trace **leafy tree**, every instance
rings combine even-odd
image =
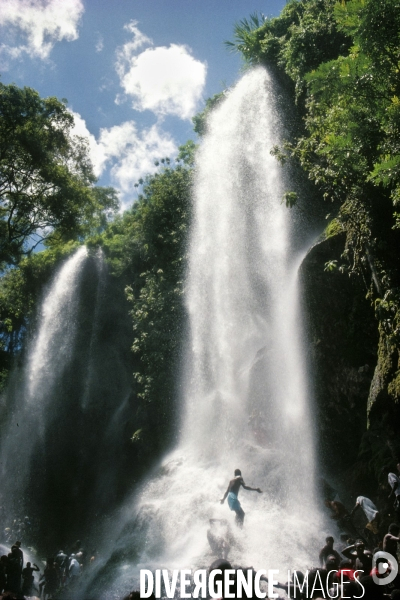
[[[297,98],[305,91],[303,76],[322,62],[335,58],[349,48],[351,41],[347,34],[338,29],[334,16],[334,8],[337,0],[289,0],[283,9],[279,17],[270,19],[266,18],[262,19],[256,15],[251,15],[249,20],[244,19],[235,25],[234,32],[234,42],[225,42],[232,51],[240,51],[247,65],[264,64],[273,68],[277,67],[283,70],[293,81],[295,85]]]
[[[193,120],[194,130],[197,134],[201,136],[205,134],[207,129],[207,118],[211,111],[224,99],[226,92],[220,92],[211,97],[206,100],[206,104],[204,110],[193,117],[192,122]]]
[[[0,84],[0,263],[4,269],[8,264],[17,264],[21,257],[32,252],[38,244],[47,240],[57,241],[77,238],[104,224],[107,219],[107,212],[117,209],[117,199],[114,190],[107,188],[94,188],[95,179],[84,139],[70,135],[74,120],[65,103],[53,97],[43,99],[32,89]]]

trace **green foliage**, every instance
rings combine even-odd
[[[386,291],[383,298],[377,298],[375,301],[375,311],[380,321],[381,326],[385,335],[387,343],[397,348],[400,348],[400,312],[399,308],[400,304],[400,288],[394,288]]]
[[[270,150],[270,154],[276,158],[281,165],[285,164],[289,157],[287,153],[283,151],[283,149],[277,145],[276,145]]]
[[[179,147],[179,151],[176,163],[182,161],[184,165],[191,167],[194,166],[195,158],[195,153],[198,146],[192,140],[188,140],[185,144]]]
[[[286,192],[283,197],[282,202],[287,206],[285,207],[291,208],[295,206],[297,202],[298,198],[298,196],[296,192]]]
[[[234,32],[235,38],[234,42],[226,42],[231,49],[241,53],[246,63],[250,65],[259,64],[278,66],[294,81],[298,97],[305,89],[304,75],[324,62],[336,58],[342,53],[346,53],[350,45],[350,39],[347,33],[340,30],[337,26],[334,14],[336,0],[290,0],[277,18],[265,19],[263,23],[258,19],[244,20],[235,25]]]
[[[95,177],[89,160],[86,141],[70,134],[74,119],[64,103],[53,97],[43,99],[32,89],[0,84],[0,264],[4,269],[10,264],[17,264],[23,255],[31,253],[38,244],[51,238],[53,244],[79,238],[91,232],[94,228],[104,226],[109,211],[114,212],[118,206],[115,190],[94,188]]]
[[[324,267],[324,271],[327,272],[331,272],[337,270],[338,267],[337,262],[339,261],[335,260],[331,260],[327,262],[326,262]]]
[[[321,64],[334,58],[336,59],[341,53],[346,53],[350,44],[348,37],[338,30],[335,18],[333,13],[336,0],[314,0],[301,3],[303,9],[301,14],[291,24],[288,29],[287,38],[280,55],[280,62],[285,68],[286,72],[295,82],[298,93],[305,90],[303,79],[304,75]]]
[[[143,430],[142,429],[138,429],[140,430],[135,431],[131,438],[131,442],[133,443],[137,443],[141,441],[142,439],[143,434]]]
[[[33,254],[29,257],[24,258],[20,261],[19,266],[6,272],[0,280],[0,391],[6,382],[8,374],[13,358],[20,350],[24,341],[28,326],[33,318],[44,288],[51,278],[57,265],[77,249],[79,244],[75,242],[70,242],[62,246],[58,245],[57,247]]]
[[[226,92],[222,92],[216,94],[210,98],[206,99],[206,104],[204,110],[193,117],[194,130],[197,134],[201,136],[205,134],[207,129],[207,119],[211,111],[224,99]]]
[[[344,232],[344,230],[341,222],[336,218],[333,218],[328,224],[325,230],[324,234],[326,238],[334,237],[335,236],[339,234]]]
[[[251,65],[258,63],[258,57],[261,49],[260,44],[264,37],[264,30],[263,23],[265,19],[264,15],[259,16],[257,13],[253,13],[248,20],[245,18],[236,23],[234,27],[234,42],[226,41],[225,43],[228,48],[233,51],[237,51],[242,53],[246,60]]]
[[[101,235],[93,238],[92,243],[101,244],[113,273],[127,282],[126,292],[133,323],[133,351],[135,360],[134,377],[137,387],[137,394],[144,407],[138,411],[136,426],[137,431],[132,437],[133,442],[143,441],[150,442],[145,433],[151,431],[151,439],[164,439],[167,433],[176,394],[176,377],[180,347],[184,328],[183,285],[185,265],[186,237],[189,219],[192,170],[189,166],[192,162],[195,145],[191,142],[181,148],[181,158],[175,167],[165,167],[144,181],[142,194],[130,210],[114,220]],[[150,425],[143,415],[151,414],[152,421]]]

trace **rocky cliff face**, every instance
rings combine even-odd
[[[362,450],[368,458],[374,471],[378,473],[382,465],[392,465],[400,462],[400,442],[398,433],[400,429],[400,373],[399,354],[398,350],[384,330],[382,323],[379,328],[379,337],[377,363],[374,373],[369,393],[367,410],[369,426],[369,435],[362,446]]]
[[[367,401],[377,359],[378,334],[373,309],[366,297],[365,283],[359,278],[347,276],[336,270],[328,272],[324,270],[325,263],[334,259],[339,259],[345,245],[345,234],[340,234],[317,243],[306,256],[300,270],[303,289],[303,299],[308,328],[314,379],[315,409],[319,426],[319,454],[321,462],[330,476],[341,479],[344,472],[358,461],[359,450],[367,428]]]

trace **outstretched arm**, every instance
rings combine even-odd
[[[249,486],[246,486],[242,480],[242,484],[241,484],[243,488],[249,491],[255,491],[259,493],[262,493],[262,490],[259,488],[253,488]]]

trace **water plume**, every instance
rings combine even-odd
[[[48,419],[46,415],[49,403],[57,393],[57,386],[71,359],[74,339],[76,334],[76,314],[78,302],[77,288],[87,254],[87,248],[82,246],[70,257],[65,262],[56,274],[41,304],[36,333],[28,345],[26,361],[14,399],[10,398],[11,412],[8,419],[8,426],[2,441],[0,450],[2,477],[2,496],[11,516],[22,501],[27,479],[35,476],[32,466],[33,451],[43,437]]]
[[[78,538],[85,538],[105,514],[121,501],[130,485],[127,475],[132,473],[130,443],[125,432],[130,418],[132,392],[130,320],[123,291],[109,274],[101,250],[90,253],[83,246],[60,265],[44,291],[35,322],[31,324],[31,337],[19,366],[11,375],[12,383],[5,392],[9,418],[3,429],[0,457],[2,478],[1,501],[7,516],[7,524],[28,514],[33,524],[35,543],[67,547]]]
[[[169,454],[119,516],[122,531],[115,542],[109,537],[105,544],[114,544],[113,554],[98,573],[99,590],[121,596],[138,585],[138,568],[198,568],[210,565],[213,558],[207,539],[210,518],[228,519],[231,531],[229,558],[235,563],[256,568],[274,568],[284,570],[311,567],[315,559],[320,527],[314,485],[315,464],[312,422],[297,273],[303,255],[298,249],[307,242],[298,235],[294,245],[294,217],[280,201],[289,184],[282,173],[282,168],[269,151],[283,140],[273,83],[268,74],[260,68],[246,74],[209,117],[206,134],[197,153],[194,198],[194,216],[190,241],[186,293],[189,327],[180,440],[175,451]],[[234,527],[234,513],[219,503],[235,468],[240,468],[247,485],[263,488],[263,495],[242,490],[239,496],[246,515],[243,531]]]

